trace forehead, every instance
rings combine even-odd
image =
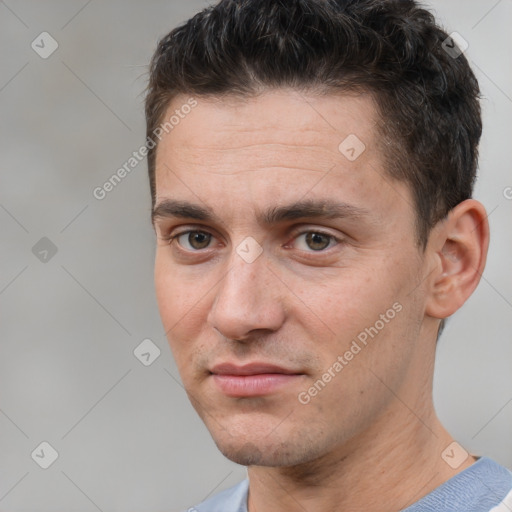
[[[266,207],[282,202],[290,203],[303,199],[335,199],[366,211],[369,206],[384,209],[396,203],[396,198],[409,196],[404,184],[396,182],[390,187],[381,152],[377,130],[378,111],[371,94],[307,94],[294,90],[279,89],[250,98],[209,98],[195,97],[193,103],[184,95],[174,98],[164,117],[164,122],[174,115],[173,128],[162,136],[156,155],[156,204],[165,199],[187,199],[232,216],[248,211],[261,211]],[[183,106],[196,103],[192,109]],[[395,205],[406,209],[411,205]]]
[[[209,153],[211,165],[223,160],[225,151],[229,148],[231,155],[241,154],[255,157],[278,157],[289,148],[294,149],[298,161],[307,153],[316,158],[320,158],[319,166],[340,157],[339,144],[349,136],[356,136],[369,149],[374,146],[377,110],[371,94],[308,94],[292,89],[278,89],[253,97],[194,98],[196,106],[191,109],[185,108],[190,101],[187,96],[179,95],[173,99],[164,117],[164,122],[174,116],[175,122],[181,110],[189,112],[181,115],[179,121],[162,139],[157,150],[157,157],[169,150],[185,154],[200,156],[204,151]],[[289,151],[286,158],[294,158]],[[297,151],[298,147],[305,151]],[[331,158],[326,157],[332,152]]]

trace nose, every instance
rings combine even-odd
[[[229,270],[219,284],[213,304],[208,316],[208,322],[226,338],[232,340],[244,341],[253,336],[255,330],[277,331],[284,322],[285,314],[281,295],[283,286],[274,271],[270,269],[264,251],[254,262],[247,262],[234,250],[229,263]]]

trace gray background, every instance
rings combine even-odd
[[[102,202],[93,197],[92,189],[103,184],[144,142],[143,93],[146,83],[146,67],[158,38],[207,4],[199,0],[175,1],[37,1],[9,0],[0,3],[0,163],[1,169],[0,208],[1,243],[0,294],[0,511],[176,511],[244,478],[246,469],[223,459],[187,400],[160,323],[153,288],[154,235],[149,220],[151,206],[144,160]],[[512,356],[511,203],[503,193],[511,185],[512,77],[510,68],[512,1],[437,1],[430,3],[449,31],[457,31],[470,43],[466,54],[473,65],[482,87],[485,130],[481,147],[480,176],[475,195],[488,209],[492,235],[488,265],[477,292],[448,325],[439,347],[435,386],[436,405],[442,420],[464,447],[512,467]],[[57,450],[59,458],[46,470],[39,467],[30,454],[44,440]],[[42,31],[48,31],[60,46],[48,59],[42,59],[30,46]],[[146,368],[132,352],[147,337],[161,349],[161,356]],[[58,253],[42,262],[31,249],[44,236],[56,245]]]

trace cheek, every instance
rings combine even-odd
[[[180,314],[179,308],[181,303],[179,299],[181,294],[182,287],[180,286],[176,275],[173,275],[172,268],[164,262],[164,258],[157,253],[155,264],[154,276],[156,297],[158,306],[163,324],[166,331],[172,327],[174,318]]]
[[[159,308],[161,312],[163,320],[169,323],[173,320],[175,321],[194,307],[194,304],[198,303],[210,287],[207,282],[206,275],[200,275],[197,268],[180,266],[172,263],[168,254],[169,248],[159,248],[156,255],[154,275],[156,296]]]
[[[183,272],[179,271],[176,266],[171,265],[165,261],[165,257],[157,254],[154,276],[156,297],[160,314],[164,328],[169,339],[174,338],[185,323],[190,322],[188,317],[193,313],[194,305],[199,300],[198,293],[198,289],[203,287],[193,283],[188,283]]]
[[[366,327],[369,321],[373,324],[379,315],[392,305],[393,287],[383,279],[379,277],[379,273],[374,271],[376,265],[366,264],[364,266],[336,269],[336,273],[315,278],[314,282],[301,283],[299,289],[292,290],[300,300],[295,302],[298,308],[303,309],[302,313],[294,315],[298,319],[309,319],[316,318],[316,322],[323,326],[323,330],[338,338],[344,339],[356,334],[358,329]]]
[[[404,321],[408,314],[406,307],[411,300],[407,295],[410,291],[410,278],[401,271],[396,263],[382,258],[371,260],[362,256],[358,264],[346,269],[338,269],[338,274],[317,282],[315,286],[301,286],[296,292],[301,301],[295,301],[296,309],[291,314],[296,321],[301,324],[300,329],[306,334],[303,346],[320,357],[325,369],[331,367],[338,357],[347,353],[348,365],[352,368],[369,366],[377,368],[382,364],[391,364],[399,357],[407,358],[410,347],[405,334],[406,326]],[[335,387],[342,384],[342,379],[336,379]],[[355,382],[359,377],[354,374]],[[362,389],[364,384],[360,382]]]
[[[215,288],[212,281],[207,279],[206,274],[198,275],[194,269],[182,267],[168,263],[166,255],[157,253],[154,275],[156,297],[162,324],[175,359],[178,365],[190,363],[191,354],[197,350],[202,338],[201,333],[204,327],[208,310]]]

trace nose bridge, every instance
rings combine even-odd
[[[227,338],[238,339],[245,337],[249,332],[255,329],[265,329],[276,330],[283,321],[283,311],[279,301],[275,286],[271,286],[269,277],[271,273],[267,266],[267,261],[263,250],[255,240],[245,239],[238,246],[234,248],[229,261],[228,271],[219,284],[215,298],[209,316],[210,323]]]
[[[230,295],[234,299],[242,299],[242,302],[254,304],[258,302],[258,297],[260,293],[258,279],[260,283],[263,281],[265,269],[264,260],[261,256],[253,261],[247,261],[236,252],[235,250],[232,255],[229,267],[229,271],[223,283],[221,283],[222,295],[229,299]]]

